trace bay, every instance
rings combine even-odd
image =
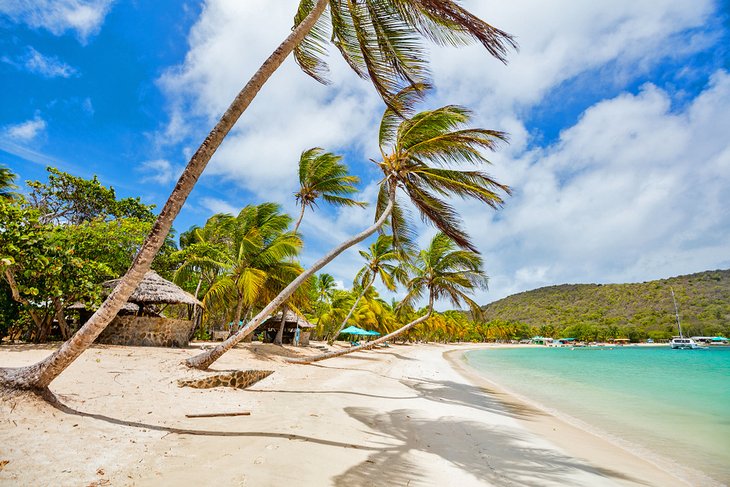
[[[621,347],[548,347],[498,348],[468,352],[464,357],[469,365],[503,387],[547,409],[573,418],[613,437],[669,460],[682,467],[700,472],[724,483],[730,482],[730,347],[715,347],[705,350],[671,350],[668,346],[654,347],[625,346]]]

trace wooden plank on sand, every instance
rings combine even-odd
[[[186,414],[185,416],[188,418],[198,418],[219,417],[242,416],[248,416],[252,413],[249,411],[242,411],[238,412],[216,413],[194,414]]]

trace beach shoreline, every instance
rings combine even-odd
[[[198,389],[177,386],[177,380],[203,377],[205,373],[184,368],[179,362],[198,352],[199,348],[173,349],[110,346],[96,346],[83,354],[51,387],[61,403],[58,408],[29,398],[0,401],[0,436],[5,440],[0,448],[0,485],[109,485],[136,486],[169,484],[224,485],[383,485],[495,485],[654,486],[683,485],[677,479],[641,459],[584,432],[570,432],[558,420],[488,386],[459,363],[457,357],[472,346],[432,344],[402,345],[349,355],[308,366],[285,364],[283,357],[318,353],[317,349],[278,347],[253,343],[238,347],[223,356],[211,369],[217,372],[246,369],[271,370],[275,373],[246,390],[226,388]],[[0,347],[0,367],[31,364],[50,353],[50,347]],[[249,412],[247,417],[188,418],[186,414]]]
[[[469,365],[465,355],[470,351],[496,348],[490,345],[451,350],[444,353],[444,358],[469,381],[484,388],[491,394],[497,395],[506,407],[531,409],[540,413],[521,421],[525,427],[539,435],[548,439],[570,454],[601,465],[622,466],[634,470],[651,467],[671,476],[682,485],[699,485],[721,487],[725,484],[698,471],[679,464],[673,460],[648,449],[611,434],[593,425],[577,419],[561,411],[548,408],[541,404],[512,390],[508,386],[485,375],[484,371],[478,370]],[[497,348],[506,348],[523,347],[506,345]],[[658,346],[651,343],[643,346]]]

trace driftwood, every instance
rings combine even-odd
[[[247,416],[251,415],[251,411],[242,411],[238,412],[218,413],[191,414],[184,415],[188,418],[198,418],[219,417],[242,416]]]

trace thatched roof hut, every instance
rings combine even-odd
[[[291,310],[287,309],[285,321],[285,329],[301,328],[308,329],[316,327],[307,321],[304,317],[297,314]],[[282,312],[280,311],[263,322],[261,326],[268,324],[275,324],[277,328],[280,325],[282,317]]]
[[[201,315],[197,310],[203,307],[202,303],[192,295],[173,283],[164,279],[153,271],[149,271],[132,294],[122,311],[99,336],[97,340],[100,343],[127,345],[156,346],[186,346]],[[157,305],[180,305],[188,305],[188,319],[173,319],[160,315]],[[102,286],[110,293],[118,283],[119,279],[103,282]]]
[[[202,303],[191,294],[187,292],[175,284],[162,278],[155,271],[148,271],[136,289],[132,294],[128,300],[129,303],[146,304],[184,304],[203,307]],[[120,280],[119,279],[103,282],[102,286],[110,291],[114,289]]]
[[[283,343],[293,343],[295,339],[296,329],[300,329],[300,342],[303,346],[308,344],[310,331],[316,326],[307,321],[304,317],[297,314],[291,310],[287,309],[283,334]],[[282,316],[281,310],[267,319],[258,326],[252,335],[257,335],[264,332],[264,342],[272,342],[281,324]]]

